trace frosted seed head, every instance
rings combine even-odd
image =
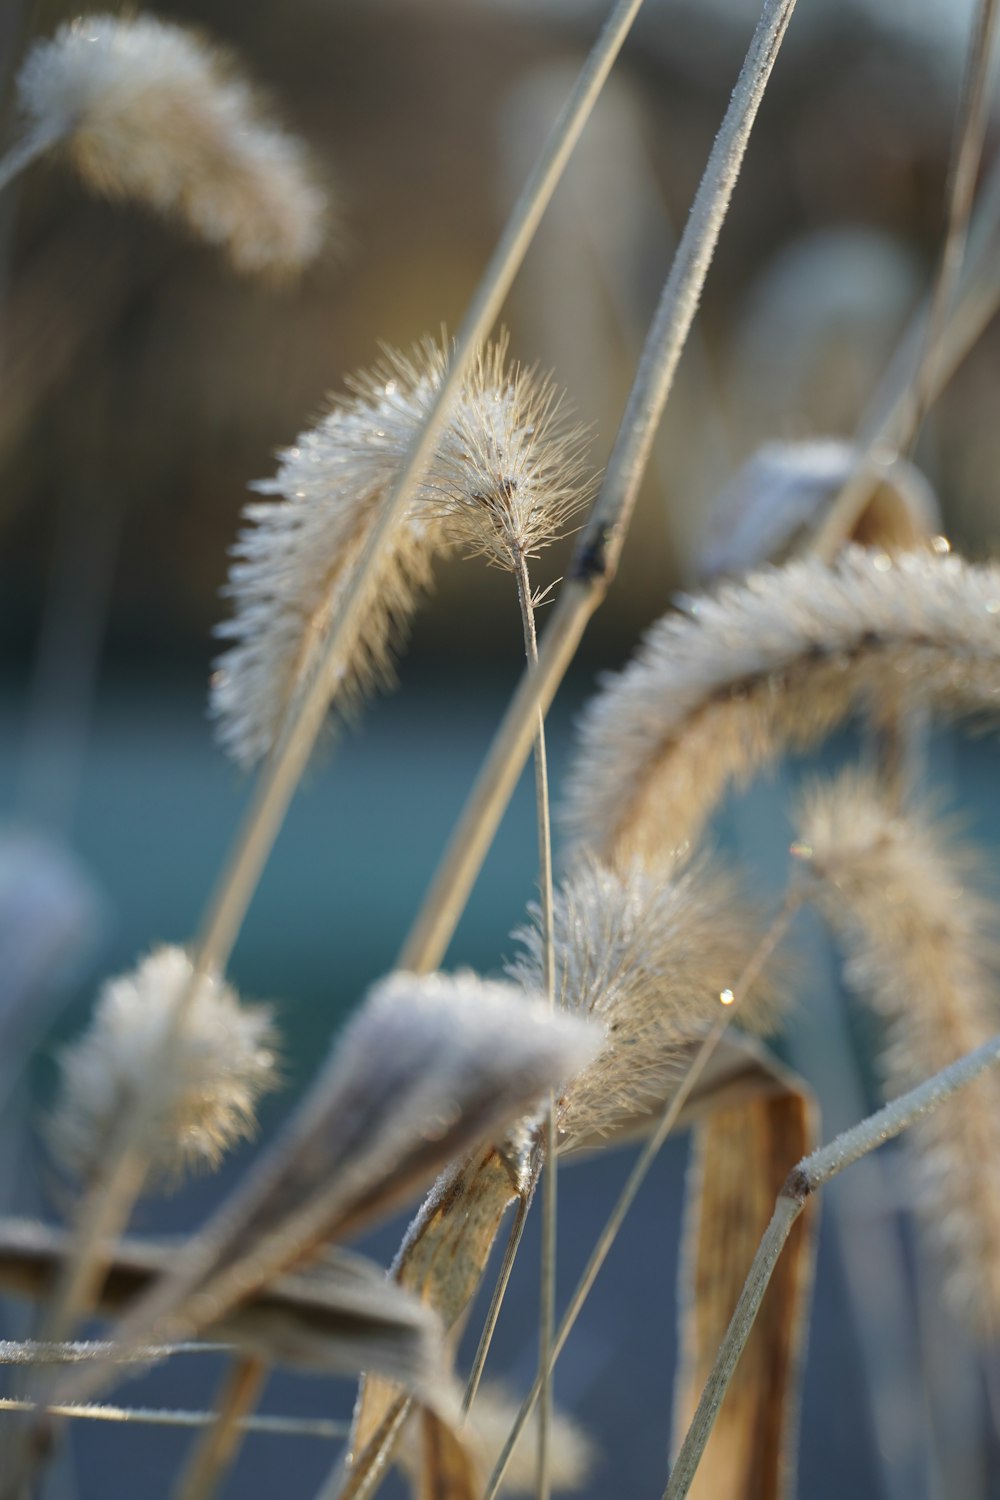
[[[314,258],[322,243],[327,206],[301,143],[268,119],[254,91],[229,61],[192,32],[148,16],[120,18],[100,13],[71,21],[31,49],[18,75],[18,97],[29,134],[45,142],[60,143],[87,186],[106,197],[132,199],[184,220],[197,237],[226,248],[237,270],[294,272]]]
[[[47,1128],[52,1151],[63,1166],[86,1180],[99,1171],[121,1115],[139,1099],[146,1101],[141,1143],[154,1177],[174,1177],[189,1169],[216,1166],[228,1148],[254,1133],[256,1102],[276,1084],[275,1034],[269,1008],[243,1005],[229,985],[213,978],[200,978],[173,1044],[165,1045],[175,1010],[193,980],[193,965],[188,955],[177,947],[164,947],[151,953],[135,971],[107,982],[100,993],[89,1029],[62,1053],[60,1094]]]
[[[730,877],[701,863],[670,878],[663,872],[647,872],[636,863],[622,871],[583,858],[556,893],[553,910],[557,1000],[564,1009],[601,1022],[605,1044],[592,1064],[575,1078],[559,1103],[559,1122],[565,1150],[577,1140],[600,1134],[610,1136],[666,1101],[683,1067],[684,1047],[717,1018],[721,996],[737,984],[760,939],[761,926]],[[524,950],[508,967],[508,973],[525,985],[538,986],[543,972],[544,944],[538,911],[533,924],[513,934]],[[774,987],[766,982],[754,990],[740,1016],[765,1025],[773,1014]]]

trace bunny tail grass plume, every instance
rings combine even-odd
[[[446,353],[429,339],[407,354],[389,350],[372,370],[355,375],[329,415],[282,454],[277,477],[254,486],[262,495],[281,497],[248,505],[225,592],[233,600],[233,617],[218,628],[219,635],[233,643],[216,662],[209,701],[221,744],[246,768],[272,749],[293,693],[313,664],[325,630],[440,383]],[[328,697],[343,712],[355,711],[368,692],[392,680],[391,655],[421,594],[430,587],[433,557],[447,548],[449,537],[500,556],[508,544],[533,549],[558,527],[580,496],[578,440],[560,419],[551,385],[535,390],[529,375],[517,368],[505,374],[505,340],[484,350],[455,404],[428,471],[372,573],[357,631],[332,669]]]
[[[587,430],[571,423],[553,379],[515,364],[506,366],[507,340],[506,335],[482,352],[471,373],[442,442],[434,477],[439,511],[447,537],[472,555],[481,555],[508,571],[558,537],[592,493],[593,481],[585,465]]]
[[[68,1169],[86,1181],[98,1172],[122,1112],[139,1096],[151,1104],[144,1113],[143,1148],[155,1177],[174,1177],[191,1168],[216,1167],[227,1150],[255,1131],[255,1103],[276,1084],[275,1034],[269,1007],[243,1005],[229,985],[213,978],[200,979],[174,1045],[169,1071],[165,1072],[160,1059],[176,1006],[186,992],[195,971],[188,955],[177,947],[163,947],[150,954],[135,971],[104,984],[88,1032],[63,1052],[60,1096],[48,1124],[48,1139],[56,1158]]]
[[[940,552],[890,555],[853,546],[832,566],[811,559],[761,571],[743,583],[723,586],[717,594],[688,598],[653,627],[632,664],[606,683],[583,715],[577,761],[571,775],[567,822],[579,845],[607,858],[668,859],[692,844],[729,784],[744,782],[789,749],[804,749],[820,739],[857,706],[877,721],[923,702],[954,714],[995,713],[1000,692],[1000,567],[974,565]]]
[[[591,1062],[601,1042],[600,1031],[584,1020],[551,1011],[544,1001],[511,984],[483,981],[473,974],[417,976],[399,971],[378,983],[340,1038],[311,1090],[270,1150],[256,1162],[241,1187],[176,1257],[172,1272],[132,1309],[118,1332],[123,1344],[161,1342],[191,1337],[333,1241],[355,1233],[419,1194],[449,1161],[504,1130],[550,1089],[560,1086]],[[80,1374],[71,1397],[99,1388],[108,1375]]]
[[[817,900],[846,945],[848,982],[887,1020],[887,1046],[882,1059],[888,1095],[900,1094],[989,1039],[997,1032],[995,997],[1000,910],[974,890],[974,858],[948,842],[929,821],[894,814],[885,805],[874,782],[855,773],[813,789],[800,810],[798,854],[815,876]],[[977,1335],[994,1340],[1000,1332],[1000,1196],[994,1168],[1000,1157],[1000,1081],[990,1072],[914,1128],[913,1137],[920,1206],[950,1269],[944,1286],[951,1305]]]
[[[136,199],[165,214],[181,217],[198,237],[226,248],[238,271],[293,272],[314,258],[322,243],[327,201],[311,174],[303,144],[265,119],[253,90],[224,58],[193,33],[147,16],[92,15],[62,25],[50,40],[39,42],[30,50],[18,77],[19,104],[25,121],[25,148],[61,146],[86,185],[105,197]]]
[[[684,1048],[718,1017],[721,997],[736,985],[760,941],[763,926],[739,895],[734,879],[702,862],[670,879],[660,872],[646,872],[636,863],[622,873],[585,858],[555,893],[553,915],[557,1003],[569,1012],[592,1017],[603,1025],[605,1043],[591,1066],[578,1075],[557,1105],[561,1150],[570,1151],[631,1130],[640,1119],[662,1105],[685,1069]],[[543,965],[544,943],[537,909],[534,924],[513,934],[525,951],[508,966],[508,974],[528,986],[537,986]],[[773,990],[766,984],[756,987],[740,1011],[741,1020],[766,1025],[773,1013]]]
[[[462,1434],[485,1474],[492,1471],[517,1417],[520,1405],[500,1386],[483,1383],[468,1414]],[[550,1434],[550,1478],[554,1491],[572,1491],[582,1487],[593,1465],[594,1450],[586,1435],[573,1419],[561,1412],[554,1412]],[[537,1409],[521,1432],[504,1477],[501,1494],[535,1494],[538,1431]],[[419,1424],[412,1416],[407,1422],[397,1454],[397,1460],[409,1476],[419,1475],[421,1461]]]

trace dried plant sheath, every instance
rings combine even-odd
[[[808,1095],[792,1087],[776,1097],[755,1099],[717,1112],[695,1131],[696,1155],[689,1174],[680,1303],[682,1355],[675,1404],[676,1441],[685,1433],[781,1187],[793,1163],[817,1145],[815,1110]],[[814,1212],[809,1208],[795,1227],[730,1387],[690,1493],[701,1500],[779,1500],[794,1493],[795,1449],[807,1308],[814,1258]]]
[[[353,1233],[418,1192],[442,1164],[501,1128],[551,1085],[572,1075],[591,1058],[598,1039],[584,1023],[556,1015],[512,986],[488,983],[470,975],[416,977],[399,973],[381,982],[348,1028],[294,1119],[245,1183],[176,1260],[175,1269],[132,1310],[119,1331],[122,1342],[166,1342],[195,1335],[256,1294],[272,1279],[316,1255],[330,1241]]]
[[[888,1096],[893,1097],[989,1040],[996,1027],[996,982],[1000,910],[978,891],[975,858],[924,816],[893,814],[873,781],[848,773],[831,785],[815,787],[801,808],[798,852],[815,877],[815,897],[845,945],[847,980],[887,1022],[886,1043],[880,1058]],[[947,1110],[930,1116],[914,1128],[911,1161],[919,1207],[946,1269],[944,1292],[954,1311],[978,1338],[993,1340],[1000,1334],[1000,1200],[993,1171],[982,1169],[1000,1159],[1000,1081],[990,1072],[961,1093]]]
[[[746,781],[786,751],[814,744],[859,705],[875,718],[916,702],[955,714],[995,714],[1000,688],[1000,568],[968,564],[957,557],[918,554],[898,557],[851,547],[832,567],[810,560],[755,574],[745,584],[724,586],[717,594],[681,600],[679,609],[654,626],[633,663],[607,682],[584,716],[566,815],[577,844],[607,859],[667,859],[696,841],[706,820],[729,785]]]
[[[446,1171],[431,1190],[405,1236],[391,1271],[396,1282],[436,1312],[446,1330],[456,1326],[479,1289],[506,1209],[517,1199],[528,1202],[536,1186],[540,1164],[539,1146],[526,1131],[506,1140],[502,1151],[493,1146]],[[350,1445],[356,1463],[400,1401],[399,1388],[383,1378],[364,1378],[359,1392]]]
[[[446,1367],[437,1318],[386,1278],[383,1269],[361,1257],[331,1250],[310,1272],[280,1277],[217,1323],[214,1335],[270,1362],[345,1375],[372,1368],[410,1388],[423,1391],[442,1385]],[[69,1233],[31,1221],[0,1219],[0,1286],[6,1292],[42,1300],[69,1245]],[[103,1317],[121,1315],[169,1271],[177,1256],[176,1245],[128,1239],[117,1244],[96,1312]]]
[[[61,148],[88,187],[105,197],[131,199],[183,220],[198,237],[225,247],[237,269],[248,272],[296,270],[314,258],[322,244],[327,206],[300,141],[268,121],[254,91],[228,60],[191,32],[148,16],[122,18],[104,14],[81,17],[60,27],[53,37],[32,47],[18,75],[18,100],[25,123],[23,143],[0,168],[18,167],[46,149]]]

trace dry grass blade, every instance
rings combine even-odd
[[[696,1131],[696,1156],[688,1186],[681,1297],[682,1360],[675,1403],[675,1430],[680,1437],[686,1430],[789,1166],[816,1145],[816,1111],[807,1093],[792,1090],[778,1097],[757,1099],[718,1112]],[[798,1222],[726,1398],[692,1488],[693,1496],[714,1500],[777,1500],[794,1492],[794,1457],[807,1302],[812,1276],[815,1225],[810,1214]]]
[[[413,1389],[440,1385],[445,1368],[438,1318],[386,1278],[382,1269],[365,1259],[340,1251],[328,1253],[310,1272],[279,1277],[220,1320],[214,1334],[249,1355],[275,1363],[350,1375],[361,1369],[377,1370]],[[70,1243],[68,1233],[33,1222],[0,1219],[0,1286],[5,1292],[42,1300]],[[121,1316],[167,1274],[176,1260],[177,1248],[168,1244],[128,1239],[116,1245],[96,1314],[104,1318]],[[177,1345],[144,1345],[130,1352],[109,1342],[82,1350],[80,1359],[120,1362],[126,1358],[151,1363],[170,1355]]]
[[[854,708],[863,708],[876,720],[918,703],[956,714],[994,713],[1000,674],[1000,568],[968,564],[957,557],[918,554],[898,557],[851,547],[832,567],[817,561],[794,562],[722,588],[716,595],[691,598],[653,627],[635,660],[593,700],[582,723],[578,757],[572,775],[567,820],[579,843],[608,858],[644,857],[658,861],[690,846],[728,786],[745,781],[787,751],[814,745]]]
[[[842,938],[847,956],[847,980],[886,1021],[887,1031],[881,1064],[890,1097],[912,1086],[948,1058],[958,1058],[990,1038],[996,1024],[995,993],[1000,915],[995,904],[976,890],[976,859],[925,817],[892,812],[873,781],[852,773],[813,789],[800,811],[797,852],[814,876],[815,898]],[[1000,1155],[1000,1084],[992,1073],[965,1090],[948,1111],[930,1117],[914,1130],[912,1164],[920,1209],[946,1267],[944,1290],[949,1303],[976,1336],[990,1341],[1000,1332],[1000,1198],[982,1165]]]
[[[513,986],[487,983],[472,975],[416,977],[397,973],[380,982],[336,1046],[329,1061],[290,1124],[231,1199],[176,1258],[174,1269],[131,1311],[118,1332],[123,1344],[186,1338],[216,1322],[264,1288],[271,1279],[314,1256],[328,1241],[354,1232],[415,1194],[442,1165],[517,1116],[548,1086],[573,1074],[591,1058],[598,1039],[585,1024],[551,1013]],[[80,1382],[90,1392],[100,1384],[99,1372]]]

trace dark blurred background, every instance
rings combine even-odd
[[[336,204],[330,248],[296,286],[273,288],[235,276],[218,255],[138,211],[92,200],[59,164],[38,164],[0,199],[0,720],[0,900],[12,901],[21,938],[37,926],[48,997],[31,1022],[40,1044],[5,1146],[4,1207],[52,1212],[54,1183],[35,1152],[33,1122],[53,1083],[55,1049],[82,1022],[97,977],[131,965],[152,943],[189,937],[232,835],[248,786],[213,747],[203,707],[228,553],[249,481],[273,473],[276,453],[324,410],[325,395],[379,351],[456,325],[512,202],[604,12],[583,0],[472,3],[209,0],[156,9],[233,47],[273,95],[278,114],[310,143]],[[710,498],[739,462],[765,439],[851,435],[898,335],[928,282],[940,238],[949,142],[971,5],[964,0],[802,0],[766,99],[614,588],[591,629],[551,719],[555,789],[571,748],[571,720],[600,668],[621,663],[677,587],[692,580]],[[445,565],[401,665],[402,686],[308,774],[233,956],[232,976],[249,996],[277,998],[286,1039],[287,1090],[263,1111],[265,1133],[284,1112],[363,987],[391,965],[520,668],[520,630],[510,580],[474,561]],[[552,369],[592,433],[595,467],[605,462],[649,318],[757,15],[754,0],[649,0],[504,311],[515,355]],[[825,1222],[804,1418],[802,1495],[986,1496],[998,1465],[978,1374],[928,1417],[929,1375],[892,1390],[873,1419],[842,1247]],[[674,1277],[684,1144],[665,1154],[580,1327],[559,1384],[602,1450],[589,1495],[648,1496],[662,1488],[674,1341]],[[991,330],[961,370],[929,422],[919,455],[941,497],[944,529],[957,547],[980,557],[993,551],[1000,430],[994,416],[997,337]],[[534,887],[533,810],[522,785],[448,958],[495,972]],[[59,1484],[83,1497],[165,1493],[178,1436],[79,1425]],[[568,1287],[628,1164],[620,1154],[565,1174],[561,1282]],[[718,835],[778,886],[787,842],[782,783],[726,811]],[[308,1495],[331,1458],[324,1447],[253,1439],[231,1493]],[[936,780],[987,841],[996,830],[994,750],[940,742]],[[0,12],[4,136],[14,137],[13,77],[26,46],[75,12],[64,4],[7,2]],[[532,1377],[535,1249],[529,1245],[498,1341],[497,1364],[522,1389]],[[137,1227],[182,1229],[196,1222],[238,1167],[140,1210]],[[266,1406],[347,1412],[351,1393],[277,1377]],[[214,1376],[159,1372],[135,1400],[207,1401]],[[811,934],[810,992],[839,1005],[820,935]],[[538,583],[560,577],[565,547],[541,560]],[[396,1225],[374,1242],[387,1261],[399,1236]],[[45,945],[57,916],[67,933],[57,954]],[[960,1339],[936,1310],[925,1327]],[[908,1277],[914,1252],[909,1236],[898,1247]]]

